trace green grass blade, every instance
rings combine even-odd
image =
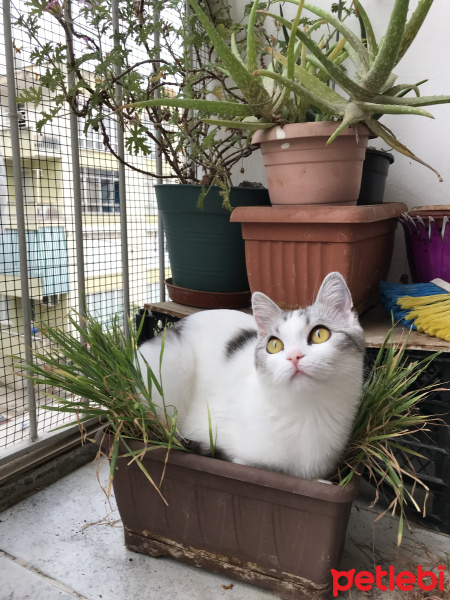
[[[210,453],[212,458],[216,457],[215,456],[215,446],[213,433],[211,416],[209,408],[209,404],[207,402],[208,423],[209,434],[210,444]]]
[[[116,435],[114,438],[112,450],[110,460],[110,466],[108,482],[107,494],[108,500],[110,497],[112,483],[114,478],[119,450],[119,439]]]

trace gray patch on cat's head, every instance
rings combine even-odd
[[[258,332],[254,329],[239,329],[227,342],[225,348],[225,355],[227,359],[232,358],[237,352],[245,347],[248,343],[254,340],[258,337]]]

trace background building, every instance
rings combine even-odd
[[[70,309],[78,310],[78,292],[71,143],[68,113],[56,118],[38,133],[36,125],[42,113],[51,110],[51,98],[43,96],[38,106],[32,103],[18,104],[22,181],[28,249],[27,253],[34,350],[43,344],[36,326],[46,322],[69,328]],[[118,161],[104,146],[101,134],[91,129],[84,131],[84,121],[78,120],[78,137],[83,228],[84,270],[87,309],[107,328],[115,315],[123,312],[122,263]],[[24,357],[25,345],[23,329],[20,267],[6,75],[0,75],[0,154],[5,164],[7,186],[0,193],[7,196],[6,217],[0,237],[0,448],[26,436],[29,424],[27,381],[13,373],[14,356]],[[126,186],[127,218],[131,313],[148,301],[159,299],[159,282],[157,234],[157,212],[152,178],[127,168]],[[37,74],[36,69],[16,58],[15,65],[16,93],[32,84]],[[44,396],[38,391],[38,429],[49,430],[60,422],[62,415],[39,409]],[[142,171],[155,170],[155,155],[126,157]],[[108,134],[112,141],[117,140],[116,123],[111,119]]]

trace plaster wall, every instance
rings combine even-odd
[[[395,161],[390,170],[385,193],[384,202],[404,202],[410,209],[416,206],[450,203],[450,104],[438,106],[431,106],[429,110],[435,119],[411,115],[385,115],[382,120],[411,151],[439,172],[444,181],[440,182],[435,174],[424,166],[394,151]],[[450,2],[437,0],[432,7],[417,37],[407,53],[395,70],[402,83],[415,83],[424,79],[429,80],[420,87],[422,95],[450,95],[450,38],[447,27],[450,17]],[[393,0],[364,0],[363,5],[371,19],[378,41],[385,29],[393,6]],[[404,247],[403,233],[400,227],[397,231],[395,249],[389,279],[396,282],[401,274],[409,272]],[[239,174],[234,178],[237,184],[242,178],[265,183],[265,175],[260,152],[256,151],[245,163],[245,176]],[[244,0],[229,0],[233,5],[233,18],[242,19]],[[284,2],[283,9],[285,16],[293,16],[296,6]],[[315,4],[329,10],[332,0],[313,0]],[[372,147],[388,149],[381,140],[374,140],[370,143]],[[355,19],[347,22],[359,33],[359,25]],[[417,0],[410,0],[410,15],[417,5]],[[273,12],[277,12],[276,5]]]

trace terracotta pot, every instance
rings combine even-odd
[[[305,306],[313,302],[323,279],[329,272],[338,271],[343,275],[350,289],[356,311],[361,312],[376,302],[379,282],[387,277],[392,256],[397,217],[405,211],[406,207],[403,203],[388,203],[379,205],[348,207],[335,206],[261,207],[241,207],[233,212],[231,220],[241,222],[245,245],[247,272],[251,291],[261,291],[275,301],[291,307]]]
[[[161,489],[166,505],[134,461],[130,464],[129,458],[119,458],[114,478],[114,492],[125,533],[125,544],[129,549],[152,556],[166,556],[275,591],[284,599],[331,598],[331,568],[339,568],[351,506],[358,490],[358,481],[354,480],[346,487],[317,482],[178,451],[171,451]],[[156,449],[146,454],[142,462],[154,481],[159,482],[163,470],[166,450]],[[140,449],[144,444],[129,442],[133,449]]]
[[[351,127],[344,131],[327,147],[326,142],[338,126],[337,122],[313,122],[286,125],[256,132],[251,142],[260,144],[266,170],[269,194],[272,205],[289,205],[330,204],[355,205],[359,195],[365,153],[370,132],[365,125],[359,124]]]

